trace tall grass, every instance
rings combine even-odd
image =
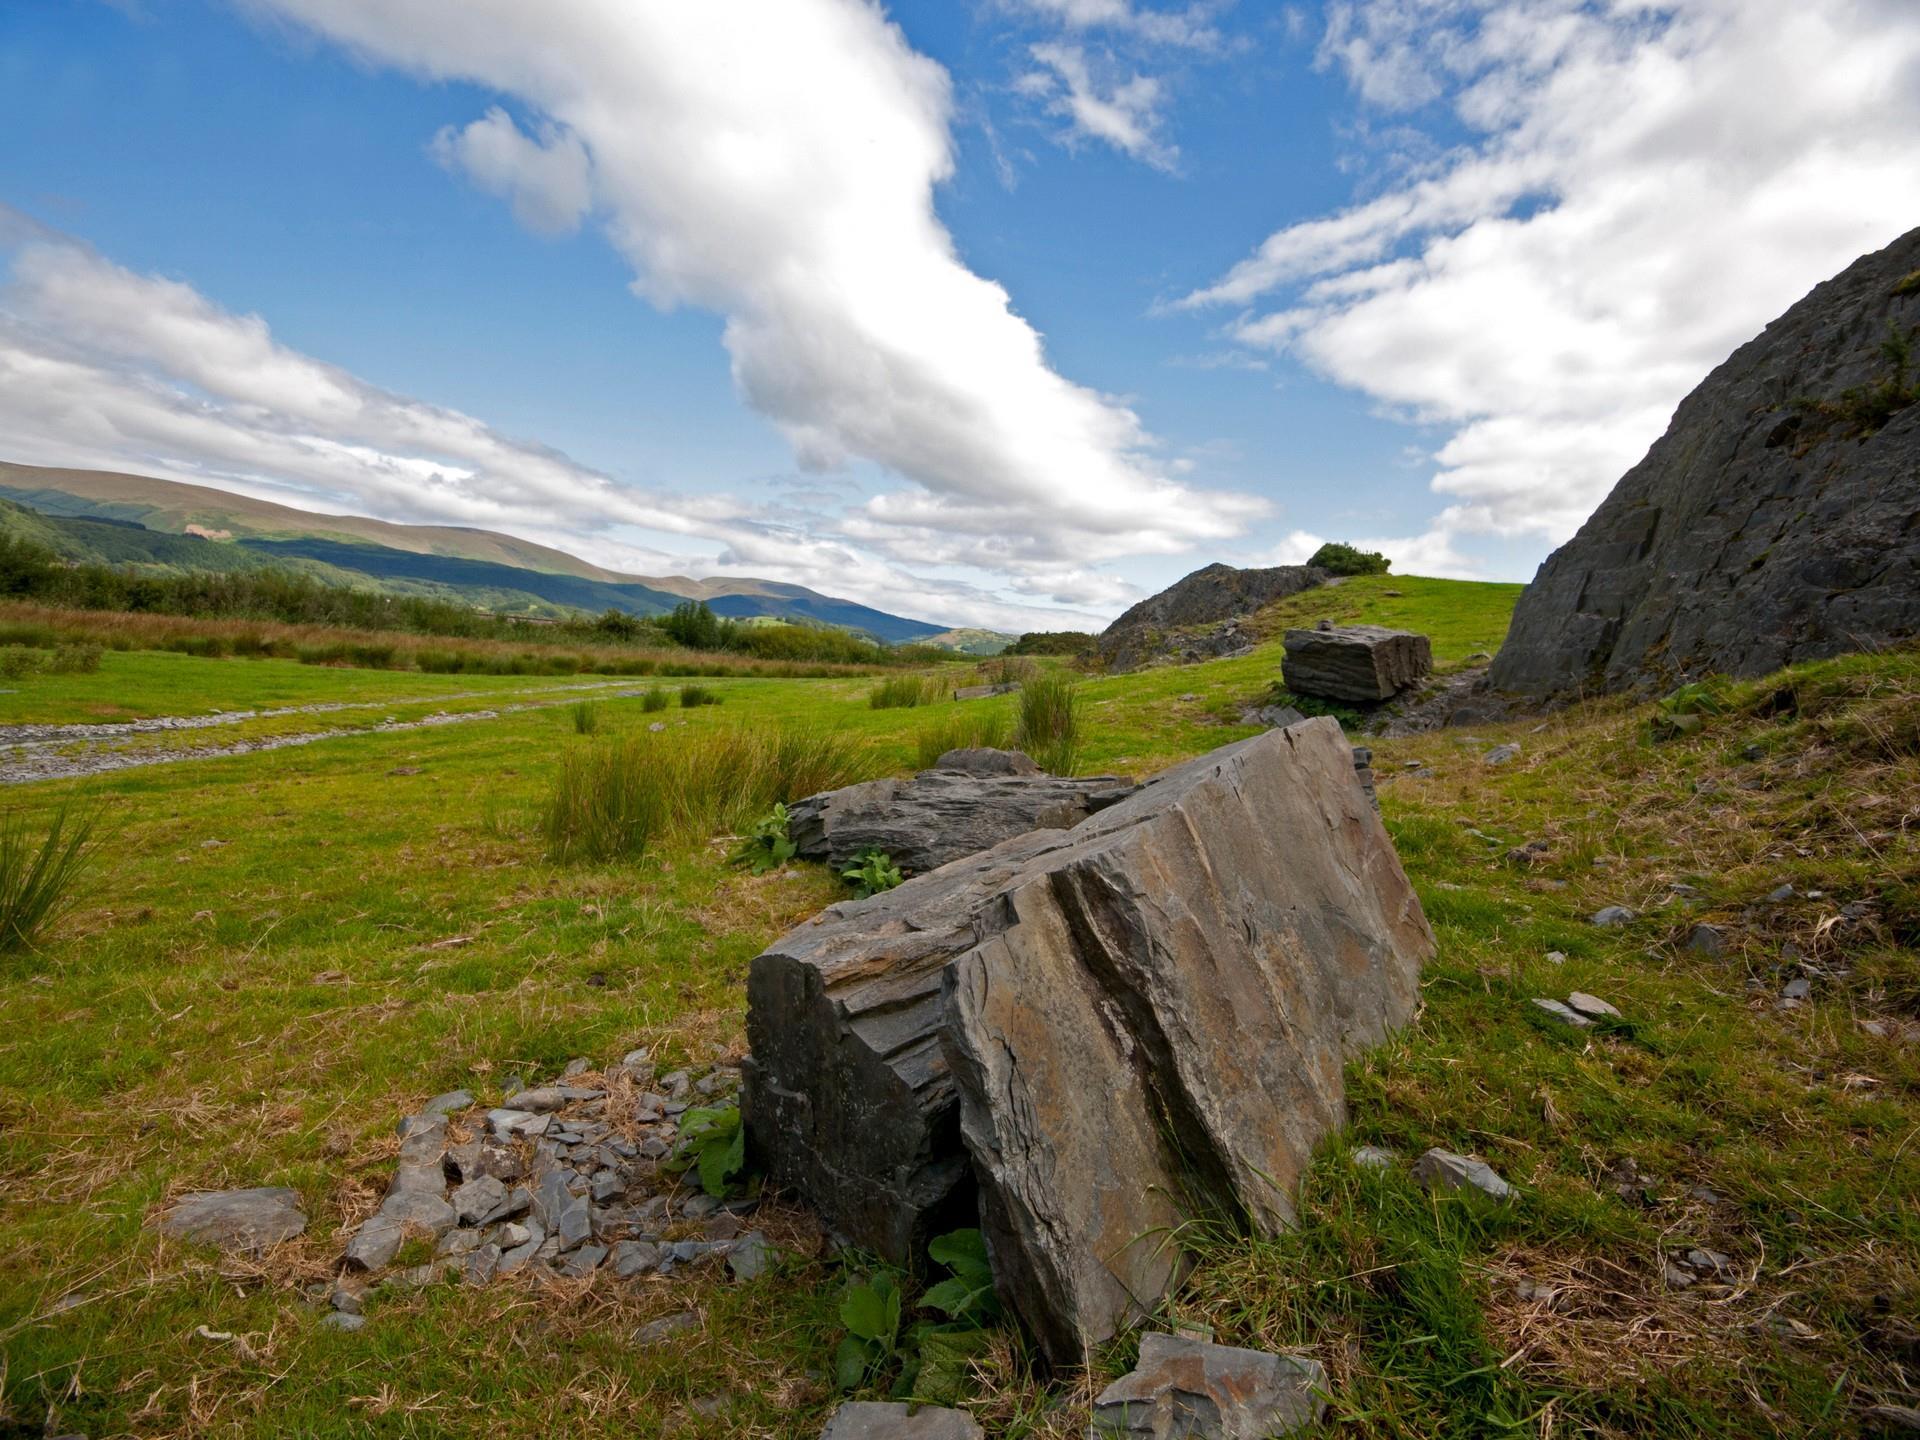
[[[922,769],[932,768],[941,756],[951,750],[966,748],[1007,748],[1013,727],[1010,718],[1003,709],[986,707],[986,702],[973,702],[981,708],[961,708],[921,730],[915,738],[918,766]]]
[[[92,812],[77,814],[66,805],[58,810],[36,844],[19,812],[0,818],[0,952],[13,952],[33,948],[48,928],[71,903],[73,888],[93,850],[97,817]]]
[[[655,843],[697,840],[716,833],[741,829],[774,806],[870,777],[876,768],[871,750],[840,734],[812,729],[702,729],[662,735],[644,731],[601,742],[575,745],[564,754],[541,825],[552,859],[600,861],[636,857]]]
[[[701,685],[688,685],[682,687],[679,694],[679,702],[682,708],[694,708],[719,705],[723,703],[723,698],[719,693]]]
[[[949,691],[946,679],[939,675],[905,675],[887,678],[869,693],[869,706],[874,709],[908,708],[941,702],[948,698]]]
[[[1022,683],[1018,698],[1015,746],[1029,754],[1045,771],[1064,776],[1073,774],[1078,764],[1080,738],[1079,715],[1080,702],[1076,678],[1064,672],[1052,671],[1031,677]]]
[[[574,732],[585,737],[598,733],[601,725],[601,708],[597,702],[590,700],[581,700],[570,707],[570,715]]]
[[[665,688],[655,685],[646,690],[641,697],[643,712],[653,713],[667,708],[671,699]]]

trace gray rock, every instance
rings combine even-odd
[[[1586,993],[1576,991],[1568,996],[1566,1003],[1570,1009],[1591,1020],[1623,1018],[1622,1012],[1608,1002]]]
[[[361,1225],[349,1242],[344,1255],[344,1262],[350,1270],[369,1271],[382,1269],[393,1260],[405,1238],[405,1227],[398,1220],[377,1211]]]
[[[1920,323],[1920,292],[1895,293],[1901,279],[1920,268],[1920,229],[1821,285],[1720,366],[1680,405],[1667,432],[1565,546],[1551,555],[1518,602],[1510,633],[1490,672],[1497,688],[1539,696],[1671,686],[1714,672],[1746,677],[1838,653],[1882,648],[1920,633],[1920,460],[1920,405],[1896,411],[1877,432],[1866,434],[1836,406],[1848,390],[1876,387],[1890,377],[1882,347],[1891,324],[1910,335]]]
[[[628,1278],[655,1270],[662,1259],[660,1248],[655,1244],[642,1241],[622,1241],[615,1244],[611,1250],[613,1268],[616,1274],[624,1278]]]
[[[679,1206],[679,1212],[682,1217],[689,1220],[700,1220],[712,1215],[722,1207],[718,1198],[703,1192],[695,1192],[684,1199]]]
[[[1244,710],[1239,718],[1241,723],[1262,725],[1268,728],[1282,728],[1302,722],[1306,717],[1292,706],[1268,705]]]
[[[1116,777],[1065,778],[1039,774],[985,773],[940,768],[903,779],[876,780],[805,798],[790,807],[789,833],[802,859],[825,861],[837,868],[852,864],[867,849],[883,850],[906,873],[918,875],[1038,829],[1065,830],[1132,792],[1132,782]]]
[[[511,1108],[517,1111],[535,1114],[550,1114],[563,1108],[568,1102],[568,1097],[561,1087],[549,1086],[520,1091],[511,1097]]]
[[[1635,918],[1634,912],[1626,907],[1616,905],[1602,908],[1591,917],[1591,924],[1604,928],[1618,928],[1630,924]]]
[[[481,1176],[458,1187],[449,1197],[459,1224],[466,1226],[483,1225],[515,1213],[507,1209],[509,1190],[503,1182],[491,1176]]]
[[[592,1272],[607,1257],[608,1248],[597,1244],[582,1244],[564,1255],[561,1266],[562,1272],[577,1279]]]
[[[1795,888],[1790,884],[1782,884],[1770,893],[1766,898],[1768,904],[1782,904],[1795,898]]]
[[[1475,1190],[1497,1199],[1506,1199],[1513,1194],[1512,1187],[1484,1162],[1435,1147],[1425,1152],[1413,1166],[1414,1177],[1429,1189]]]
[[[485,1238],[480,1230],[472,1228],[455,1228],[442,1236],[434,1252],[438,1258],[461,1258],[482,1247]]]
[[[947,751],[937,759],[934,769],[979,775],[1037,776],[1044,773],[1039,765],[1024,752],[984,747],[970,747]]]
[[[1811,982],[1804,976],[1790,980],[1782,989],[1782,997],[1789,1000],[1805,1000],[1811,997]]]
[[[487,1123],[491,1133],[501,1139],[512,1139],[518,1137],[530,1138],[544,1134],[549,1127],[550,1117],[516,1109],[496,1108],[487,1113]]]
[[[1374,1171],[1382,1171],[1390,1169],[1397,1163],[1398,1157],[1394,1151],[1381,1147],[1368,1145],[1357,1147],[1351,1154],[1350,1159],[1352,1164],[1359,1168]]]
[[[1562,965],[1566,962],[1568,957],[1564,952],[1556,951],[1549,951],[1544,958],[1548,963],[1556,965]]]
[[[774,1259],[774,1253],[762,1232],[753,1231],[734,1241],[727,1255],[727,1266],[734,1279],[743,1282],[757,1279],[769,1269]]]
[[[345,1332],[357,1331],[364,1327],[366,1320],[362,1314],[336,1310],[323,1317],[319,1323],[324,1328]]]
[[[476,1249],[465,1257],[463,1276],[465,1283],[472,1285],[482,1285],[491,1281],[498,1272],[503,1256],[501,1245],[489,1243]]]
[[[1503,744],[1488,751],[1483,758],[1483,764],[1496,767],[1506,764],[1522,755],[1521,747],[1517,744]]]
[[[1366,624],[1309,630],[1288,630],[1284,638],[1283,682],[1296,694],[1367,705],[1387,701],[1425,677],[1432,669],[1431,645],[1426,636]]]
[[[1240,569],[1215,563],[1194,572],[1167,589],[1139,603],[1121,615],[1098,637],[1097,650],[1109,672],[1124,672],[1161,658],[1192,661],[1233,652],[1253,638],[1239,623],[1269,603],[1325,584],[1329,572],[1307,566]]]
[[[1432,938],[1379,819],[1365,800],[1337,723],[1318,719],[1242,741],[1170,771],[1071,832],[1032,834],[800,927],[755,962],[750,980],[748,1126],[777,1183],[809,1200],[838,1234],[892,1259],[912,1256],[972,1169],[1001,1291],[1055,1358],[1077,1357],[1162,1297],[1181,1271],[1177,1248],[1153,1240],[1184,1222],[1183,1194],[1248,1215],[1263,1234],[1291,1224],[1294,1187],[1318,1139],[1345,1120],[1342,1063],[1410,1016]],[[1169,1134],[1178,1134],[1196,1166],[1168,1152]],[[951,1141],[956,1098],[964,1153]]]
[[[421,1232],[436,1240],[458,1222],[455,1210],[440,1192],[414,1188],[394,1188],[383,1201],[378,1215],[404,1228]]]
[[[555,1169],[543,1175],[533,1198],[532,1213],[551,1237],[558,1237],[562,1249],[569,1249],[588,1240],[591,1235],[591,1210],[588,1200],[570,1190],[568,1172]]]
[[[514,1273],[532,1262],[540,1253],[548,1238],[545,1229],[539,1222],[529,1220],[524,1227],[527,1237],[521,1244],[504,1248],[498,1270],[502,1274]]]
[[[463,1088],[441,1094],[428,1101],[422,1112],[427,1115],[443,1117],[453,1112],[466,1109],[475,1104],[475,1097]]]
[[[700,1311],[687,1311],[659,1318],[642,1326],[635,1332],[633,1344],[640,1348],[647,1348],[665,1343],[675,1337],[700,1328],[702,1321]]]
[[[158,1219],[157,1226],[165,1234],[229,1250],[256,1253],[304,1234],[309,1219],[299,1206],[299,1193],[286,1187],[258,1187],[187,1195],[168,1208]]]
[[[1724,933],[1713,925],[1701,923],[1694,926],[1688,937],[1686,949],[1711,956],[1723,955],[1727,947]]]
[[[1142,1336],[1138,1367],[1100,1393],[1094,1403],[1091,1437],[1127,1437],[1131,1440],[1262,1440],[1293,1435],[1317,1424],[1326,1409],[1324,1368],[1311,1359],[1219,1346],[1181,1335],[1152,1333]]]
[[[1011,692],[1019,687],[1012,684],[1001,683],[959,687],[952,692],[952,698],[957,701],[967,701],[991,697]]]
[[[966,1411],[924,1405],[915,1410],[904,1403],[849,1401],[841,1404],[830,1418],[822,1433],[821,1440],[984,1440],[984,1432]]]
[[[1537,997],[1529,1002],[1549,1018],[1565,1026],[1576,1029],[1586,1029],[1591,1027],[1592,1022],[1590,1018],[1557,1000]]]
[[[524,1169],[515,1146],[490,1136],[449,1147],[445,1152],[442,1161],[443,1174],[449,1181],[458,1184],[484,1176],[491,1176],[509,1184],[521,1178]]]

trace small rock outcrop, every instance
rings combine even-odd
[[[1427,636],[1370,625],[1336,626],[1323,623],[1319,628],[1290,630],[1284,636],[1283,682],[1295,694],[1359,704],[1374,704],[1390,700],[1428,675],[1432,669],[1431,646]]]
[[[1292,1223],[1294,1186],[1319,1138],[1344,1121],[1343,1062],[1410,1016],[1432,937],[1336,723],[1321,718],[1238,742],[1169,771],[1069,831],[1032,833],[870,899],[833,907],[755,960],[749,981],[747,1125],[774,1181],[806,1198],[845,1239],[897,1262],[911,1259],[928,1234],[973,1220],[974,1188],[999,1290],[1055,1358],[1072,1360],[1151,1308],[1180,1275],[1181,1258],[1166,1236],[1186,1218],[1183,1196],[1272,1233]]]
[[[1332,578],[1327,570],[1306,566],[1241,569],[1215,563],[1189,575],[1167,589],[1131,607],[1098,637],[1097,652],[1111,672],[1132,670],[1159,658],[1190,662],[1234,653],[1251,645],[1256,638],[1239,623],[1269,603],[1320,586]]]
[[[968,748],[945,753],[935,768],[904,779],[892,778],[866,782],[806,798],[789,808],[789,833],[801,858],[844,867],[872,848],[886,853],[906,874],[920,874],[1034,830],[1065,830],[1131,794],[1136,787],[1128,778],[1110,776],[1071,778],[1047,775],[1024,753]]]
[[[256,1253],[303,1234],[309,1219],[300,1208],[298,1192],[286,1187],[258,1187],[187,1195],[160,1215],[157,1224],[162,1233],[231,1250]]]
[[[1323,1367],[1313,1360],[1212,1344],[1189,1336],[1152,1333],[1142,1336],[1137,1368],[1108,1387],[1094,1401],[1091,1440],[1269,1440],[1293,1435],[1317,1423],[1326,1409],[1327,1380]]]
[[[821,1440],[984,1440],[984,1432],[966,1411],[924,1405],[915,1410],[901,1402],[866,1402],[850,1401],[842,1404],[834,1413],[823,1431]]]
[[[1898,358],[1920,342],[1920,229],[1823,283],[1720,366],[1680,405],[1668,430],[1569,542],[1548,558],[1518,603],[1510,633],[1490,672],[1496,689],[1537,697],[1669,687],[1709,672],[1751,677],[1796,662],[1903,641],[1920,634],[1920,374],[1920,357]]]

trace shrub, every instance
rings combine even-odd
[[[870,752],[844,736],[805,729],[699,729],[668,734],[645,731],[604,741],[577,744],[564,752],[541,825],[552,858],[597,861],[641,855],[651,844],[671,840],[697,840],[721,831],[737,832],[779,804],[870,777],[874,768]]]
[[[56,647],[46,665],[47,671],[54,674],[90,674],[98,671],[102,655],[102,646],[92,643],[81,642],[70,644],[63,644]]]
[[[1079,697],[1076,679],[1066,673],[1054,672],[1037,676],[1022,683],[1018,698],[1018,713],[1014,744],[1031,756],[1044,769],[1056,775],[1072,775],[1077,764],[1079,740]]]
[[[798,852],[789,832],[790,816],[785,803],[776,803],[770,812],[753,823],[731,857],[731,863],[748,867],[757,875],[780,869]]]
[[[681,688],[679,695],[679,702],[682,708],[695,708],[703,706],[716,706],[723,703],[723,698],[720,694],[705,687],[697,685],[688,685]]]
[[[29,836],[24,820],[17,812],[0,820],[0,950],[9,952],[32,948],[56,918],[70,905],[72,890],[92,852],[96,821],[94,814],[78,815],[65,805],[57,811],[37,845]]]
[[[644,692],[641,698],[643,712],[653,713],[667,708],[670,702],[668,692],[662,687],[655,685]]]
[[[869,706],[874,709],[908,708],[937,703],[948,698],[948,689],[944,678],[936,675],[905,675],[888,678],[869,693]]]
[[[592,700],[581,700],[570,707],[570,716],[575,733],[584,736],[596,734],[600,730],[601,713],[599,704]]]
[[[1054,656],[1077,657],[1091,652],[1096,646],[1096,636],[1086,632],[1065,631],[1061,632],[1030,632],[1023,635],[1003,653],[1010,656]]]
[[[887,853],[877,848],[869,848],[861,853],[854,864],[841,872],[842,878],[855,888],[856,898],[865,898],[892,889],[903,883],[903,873]]]
[[[38,672],[45,666],[45,656],[41,651],[24,646],[10,645],[0,649],[0,679],[16,680]]]
[[[932,768],[941,756],[951,750],[965,748],[1006,748],[1010,739],[1011,725],[1008,715],[999,708],[987,708],[983,702],[974,702],[982,707],[977,709],[963,708],[920,731],[916,738],[916,755],[919,769]]]
[[[1383,553],[1363,551],[1345,543],[1329,542],[1320,547],[1307,562],[1309,566],[1325,569],[1338,576],[1383,575],[1390,571],[1390,560]]]
[[[693,1169],[704,1192],[714,1198],[726,1199],[734,1179],[745,1167],[745,1133],[737,1104],[721,1107],[699,1107],[686,1111],[680,1121],[680,1139],[675,1155],[665,1165],[671,1174]]]

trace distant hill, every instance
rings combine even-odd
[[[614,609],[642,616],[662,613],[687,599],[705,600],[717,614],[736,619],[763,617],[828,624],[865,633],[890,644],[930,640],[948,627],[892,614],[787,583],[748,577],[637,576],[606,569],[564,552],[499,533],[462,527],[403,525],[364,517],[320,514],[207,487],[127,474],[0,463],[0,499],[25,508],[0,518],[0,530],[27,535],[70,559],[184,570],[229,571],[267,565],[385,592],[453,599],[501,613],[556,615]]]
[[[1004,652],[1018,640],[1019,636],[977,628],[956,628],[926,638],[922,643],[964,654],[982,656],[997,656]]]

